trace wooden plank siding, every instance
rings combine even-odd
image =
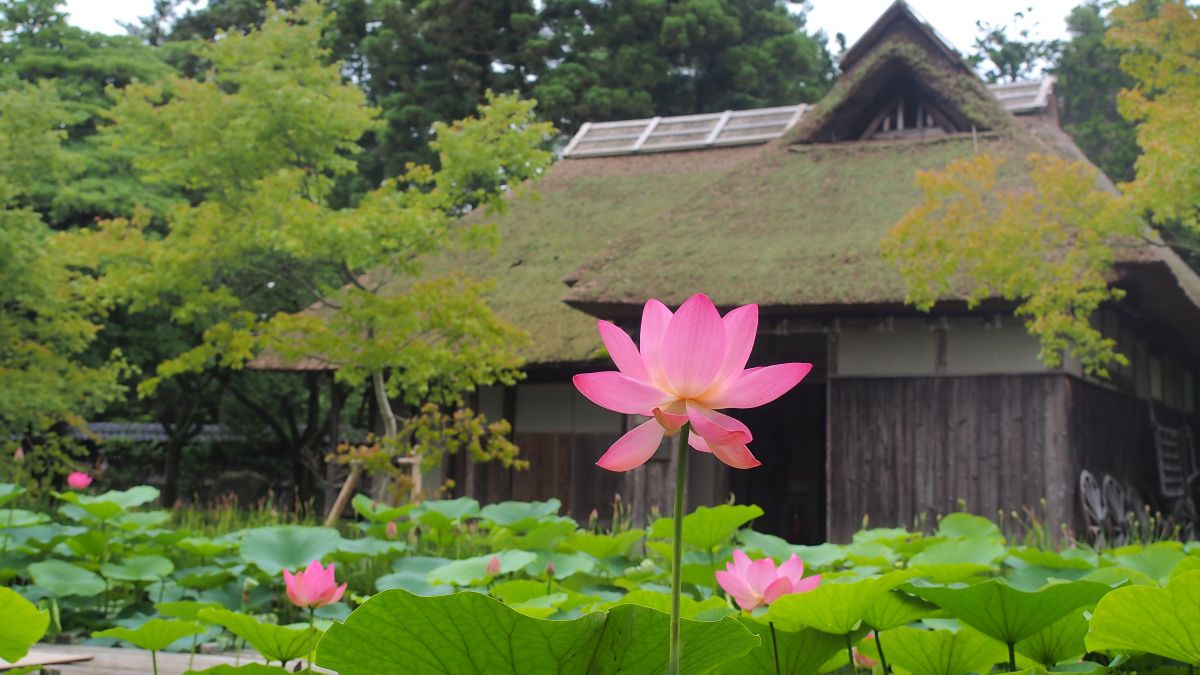
[[[1147,401],[1067,374],[1043,374],[939,377],[833,378],[829,384],[827,530],[830,541],[847,541],[868,516],[872,526],[912,526],[923,514],[929,519],[959,509],[960,500],[972,512],[994,517],[1000,509],[1006,512],[1032,507],[1056,536],[1064,524],[1073,533],[1084,532],[1078,490],[1080,470],[1087,469],[1099,480],[1107,473],[1137,488],[1151,507],[1168,512],[1171,506],[1158,496],[1157,468]],[[1158,421],[1174,426],[1186,421],[1196,430],[1195,420],[1156,404]]]
[[[1049,516],[1058,523],[1071,516],[1071,483],[1067,433],[1069,416],[1066,375],[1043,375],[952,377],[834,378],[829,382],[827,536],[832,541],[847,541],[867,516],[872,526],[912,526],[921,515],[931,518],[956,510],[961,502],[972,512],[993,516],[999,511],[1038,505],[1042,497],[1052,497]]]

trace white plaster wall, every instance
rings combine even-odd
[[[623,416],[603,409],[587,400],[571,384],[518,384],[516,390],[516,409],[515,432],[534,432],[615,433],[622,431]]]
[[[1045,372],[1045,368],[1038,358],[1039,342],[1020,325],[985,326],[982,322],[964,322],[952,323],[946,335],[946,372],[950,374],[984,374]]]
[[[932,331],[924,324],[912,325],[898,325],[893,331],[882,331],[870,329],[845,329],[838,336],[837,374],[841,376],[868,376],[927,375],[934,372],[936,363],[936,339]]]

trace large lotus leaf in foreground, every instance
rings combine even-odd
[[[803,628],[796,631],[785,631],[777,628],[772,636],[769,626],[743,614],[739,619],[753,633],[759,636],[761,644],[745,655],[727,662],[713,672],[723,675],[777,675],[816,675],[822,671],[822,666],[845,648],[845,636],[832,635],[810,628]],[[776,668],[776,647],[778,651],[778,672]]]
[[[316,640],[318,631],[306,628],[293,628],[260,622],[254,617],[224,609],[203,609],[198,612],[198,618],[203,621],[219,625],[245,640],[267,660],[284,662],[308,656],[311,640]]]
[[[966,673],[989,673],[992,665],[1005,659],[1006,650],[1003,645],[969,628],[964,628],[954,632],[947,630],[930,630],[908,627],[901,627],[885,632],[881,637],[884,653],[890,664],[921,675],[962,675]],[[874,643],[865,640],[861,647],[864,653],[877,659],[879,655]]]
[[[870,608],[882,597],[901,584],[912,578],[913,574],[906,571],[896,571],[880,577],[869,578],[851,582],[825,582],[809,592],[783,596],[772,604],[766,616],[780,629],[793,630],[809,627],[836,635],[845,635],[857,629]]]
[[[532,619],[485,595],[467,592],[447,596],[424,598],[396,589],[373,596],[341,624],[333,624],[318,646],[317,664],[345,675],[371,675],[394,672],[465,675],[535,675],[564,673],[658,675],[666,670],[669,615],[636,605],[623,605],[567,621]],[[683,621],[682,627],[683,654],[680,673],[704,673],[727,660],[741,656],[760,643],[758,639],[733,618],[712,622]]]
[[[0,658],[13,663],[26,655],[29,648],[41,638],[49,624],[49,616],[46,611],[40,610],[11,589],[0,587]]]
[[[1108,650],[1126,653],[1147,652],[1180,661],[1193,666],[1200,665],[1200,570],[1177,575],[1165,588],[1131,586],[1115,590],[1104,597],[1096,607],[1086,639],[1087,649],[1094,651]]]

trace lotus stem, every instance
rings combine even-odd
[[[312,673],[313,659],[314,644],[313,637],[315,622],[315,607],[309,607],[308,655],[307,662],[306,673]]]
[[[157,652],[152,650],[151,652],[152,658],[152,667],[154,675],[158,675],[157,658],[156,659]]]
[[[1011,641],[1007,643],[1010,672],[1016,672],[1017,668],[1015,661],[1015,646]]]
[[[858,668],[853,655],[853,649],[850,638],[849,633],[844,634],[844,638],[846,646],[846,651],[851,672],[857,672]]]
[[[879,630],[874,630],[874,638],[880,660],[880,664],[883,670],[884,674],[891,673],[885,656],[881,641],[880,632]]]
[[[686,481],[687,474],[688,444],[690,424],[685,424],[680,430],[676,465],[676,479],[674,503],[674,535],[673,540],[670,633],[668,675],[679,675],[681,652],[680,628],[681,612],[682,552],[682,538]]]
[[[779,661],[779,657],[777,641],[775,627],[773,622],[768,622],[772,641],[772,650],[774,659],[774,666],[776,675],[782,675]]]

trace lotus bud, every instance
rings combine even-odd
[[[493,555],[487,563],[486,572],[489,576],[495,576],[501,574],[502,565],[501,561],[498,557]]]

